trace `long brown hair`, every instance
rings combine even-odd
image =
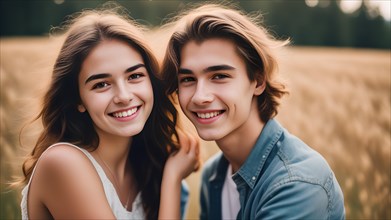
[[[265,28],[261,26],[257,16],[248,16],[238,9],[220,4],[205,4],[191,10],[186,11],[165,26],[174,25],[174,32],[169,40],[162,66],[163,77],[166,84],[166,91],[167,95],[172,95],[178,88],[178,83],[177,76],[180,63],[180,52],[184,45],[190,41],[201,42],[213,38],[222,38],[231,40],[237,48],[237,52],[242,58],[246,64],[248,77],[252,81],[256,80],[260,83],[265,81],[266,85],[265,91],[258,98],[258,109],[261,119],[265,122],[276,115],[278,111],[279,100],[287,91],[284,84],[276,80],[274,77],[278,65],[273,50],[274,48],[281,47],[287,44],[289,40],[283,41],[279,41],[272,37]]]
[[[130,160],[135,172],[136,180],[142,195],[142,202],[147,219],[157,219],[158,215],[160,196],[160,187],[164,165],[170,152],[178,149],[177,143],[172,139],[178,137],[175,128],[177,120],[177,111],[167,96],[165,95],[161,80],[158,76],[158,64],[149,47],[146,43],[143,28],[135,23],[127,16],[119,14],[118,7],[114,10],[105,10],[85,11],[77,15],[70,24],[62,47],[54,66],[50,87],[45,95],[42,110],[36,119],[42,118],[43,129],[33,150],[23,164],[23,170],[24,176],[23,183],[27,183],[38,160],[42,153],[51,145],[58,142],[69,142],[89,150],[95,150],[99,143],[99,138],[93,126],[93,122],[88,114],[81,114],[77,109],[80,99],[78,85],[78,78],[82,63],[94,47],[104,40],[109,39],[117,39],[127,43],[141,54],[152,83],[154,99],[154,104],[151,114],[146,123],[143,130],[133,138],[130,155]]]

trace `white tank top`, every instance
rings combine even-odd
[[[111,208],[113,213],[117,219],[144,219],[145,217],[141,199],[141,195],[139,192],[132,205],[132,211],[130,212],[127,210],[125,208],[122,204],[113,185],[106,175],[104,171],[97,161],[93,157],[87,150],[78,147],[69,143],[62,143],[57,143],[52,145],[47,149],[46,149],[44,153],[49,149],[56,146],[60,144],[65,145],[71,146],[82,151],[90,160],[94,166],[100,178],[103,185],[107,200]],[[28,183],[22,191],[21,209],[22,215],[22,219],[28,219],[28,214],[27,201],[30,183],[35,171],[35,167]],[[39,158],[38,160],[37,164],[39,162]]]

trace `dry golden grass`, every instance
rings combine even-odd
[[[327,159],[334,171],[344,192],[347,218],[384,219],[390,219],[390,131],[391,111],[390,107],[391,59],[390,51],[308,48],[291,49],[283,58],[281,69],[285,77],[289,79],[292,93],[284,102],[279,117],[287,128],[321,153]]]
[[[322,154],[333,168],[344,193],[348,219],[390,219],[390,194],[391,108],[391,51],[348,49],[290,47],[280,53],[280,71],[287,82],[291,94],[283,99],[278,120],[289,130]],[[4,184],[11,179],[12,174],[21,175],[22,156],[30,149],[40,129],[40,123],[35,123],[25,129],[23,142],[27,149],[21,148],[17,137],[22,126],[37,113],[43,93],[50,79],[50,72],[60,45],[59,40],[44,38],[4,38],[0,40],[1,63],[1,100],[0,111],[1,133],[1,219],[19,218],[19,192],[7,191]],[[187,217],[191,219],[198,218],[199,171],[187,179],[191,189],[190,204]],[[219,150],[214,143],[202,142],[202,158],[206,159]],[[195,131],[190,124],[186,123],[187,129]],[[158,47],[159,57],[164,50]],[[155,38],[155,43],[160,42],[159,38]]]

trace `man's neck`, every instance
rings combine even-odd
[[[260,120],[249,120],[241,127],[235,131],[221,139],[216,141],[217,145],[222,151],[224,155],[229,162],[232,166],[233,173],[235,173],[244,163],[250,154],[265,124]]]

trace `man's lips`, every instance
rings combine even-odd
[[[200,111],[193,112],[198,118],[203,119],[208,119],[216,117],[226,111],[224,110],[215,110],[211,111],[204,111],[200,112]]]

